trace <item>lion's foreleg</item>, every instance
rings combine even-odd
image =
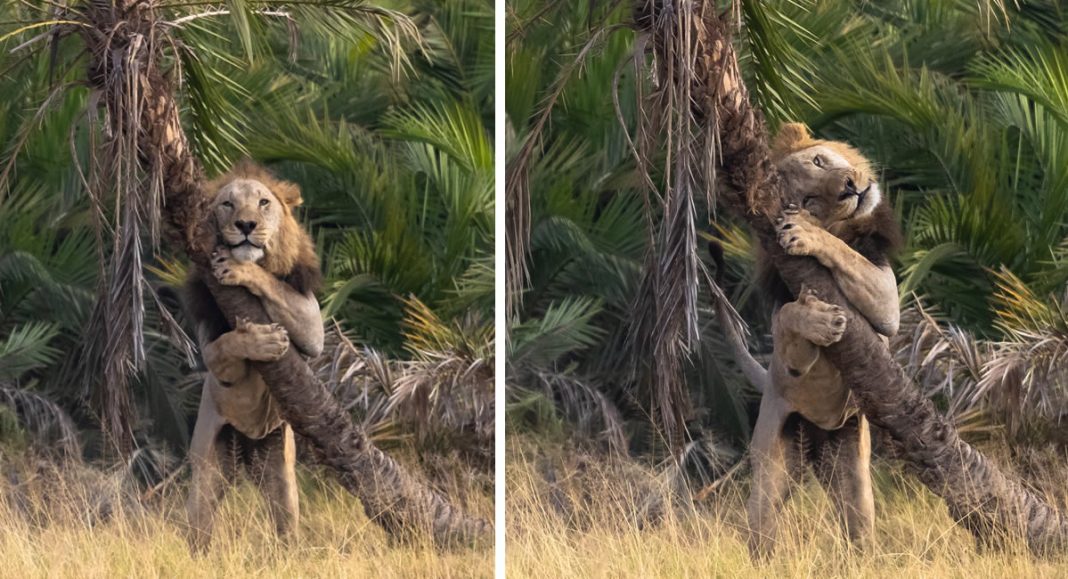
[[[822,450],[816,470],[819,479],[824,486],[836,508],[842,525],[849,538],[856,544],[863,546],[872,536],[874,529],[874,504],[870,468],[871,443],[868,422],[862,414],[850,419],[839,429],[832,432],[829,440],[825,442],[826,448]]]
[[[202,350],[204,362],[208,370],[221,384],[228,385],[244,379],[248,374],[249,369],[248,360],[245,354],[246,349],[239,334],[234,330],[225,334],[203,346]]]
[[[260,296],[270,319],[286,328],[292,341],[300,351],[309,356],[316,356],[321,353],[324,345],[324,330],[320,308],[315,296],[301,294],[284,282],[272,277]]]
[[[764,394],[750,449],[750,458],[752,466],[751,492],[747,507],[749,526],[749,550],[752,557],[761,558],[769,556],[774,548],[781,509],[791,486],[791,465],[797,458],[791,455],[797,451],[785,437],[783,429],[788,412],[783,402],[772,394]]]
[[[247,289],[261,300],[271,320],[285,328],[291,340],[302,353],[311,356],[316,356],[322,351],[324,343],[324,330],[318,301],[313,295],[300,293],[287,283],[279,279],[255,263],[239,262],[232,259],[228,253],[216,252],[212,266],[217,279],[225,285],[239,285]]]
[[[891,268],[887,265],[878,266],[831,233],[812,223],[802,214],[786,215],[778,226],[780,230],[779,238],[785,250],[792,255],[808,255],[814,257],[825,267],[829,269],[846,298],[869,322],[877,332],[886,336],[893,336],[898,331],[900,313],[896,279]]]
[[[243,320],[238,320],[237,327],[233,330],[223,334],[203,347],[204,362],[208,370],[224,385],[234,383],[246,377],[249,371],[248,360],[267,361],[275,360],[284,355],[289,345],[288,335],[284,328],[276,324],[253,324]]]

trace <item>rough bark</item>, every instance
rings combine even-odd
[[[770,161],[767,133],[762,116],[750,103],[731,44],[729,25],[707,9],[693,34],[699,44],[698,81],[703,99],[695,99],[701,118],[719,124],[719,202],[735,215],[746,220],[793,293],[798,293],[802,285],[815,289],[823,300],[842,306],[848,313],[847,329],[841,341],[825,350],[829,360],[839,369],[870,421],[889,432],[909,470],[947,503],[951,515],[984,543],[1009,538],[1023,539],[1034,552],[1061,550],[1068,546],[1068,519],[1018,480],[1014,480],[960,437],[950,422],[942,416],[898,365],[866,320],[850,306],[838,289],[829,271],[812,258],[787,256],[776,243],[770,220],[779,214],[782,204],[792,200]]]
[[[255,364],[294,430],[312,442],[322,462],[336,472],[342,485],[360,499],[368,516],[394,536],[428,535],[439,545],[485,543],[492,534],[488,521],[466,515],[372,444],[312,372],[305,360],[291,348],[280,361]],[[162,186],[164,201],[163,215],[174,241],[196,264],[205,265],[215,240],[200,228],[207,201],[202,170],[192,151],[182,127],[174,87],[163,68],[163,53],[169,42],[162,34],[152,0],[127,0],[119,4],[98,0],[87,13],[91,31],[84,35],[92,56],[88,78],[105,100],[112,94],[116,63],[137,61],[141,94],[141,131],[136,155],[146,182],[158,181]],[[259,324],[270,321],[259,300],[243,288],[208,284],[226,318],[246,317]]]

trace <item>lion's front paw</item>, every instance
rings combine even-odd
[[[819,299],[813,290],[805,290],[799,301],[804,309],[804,322],[799,331],[805,339],[819,346],[828,346],[841,340],[847,325],[847,320],[844,310],[839,306],[825,302]]]
[[[776,219],[775,225],[778,242],[789,255],[804,256],[814,255],[823,244],[821,239],[826,233],[813,219],[807,211],[798,208],[794,205],[790,205],[783,212],[782,216]]]
[[[221,246],[213,252],[211,258],[211,267],[216,278],[222,285],[239,286],[249,286],[253,285],[255,278],[254,264],[243,262],[234,259],[229,249]]]
[[[278,324],[257,324],[251,323],[246,320],[238,320],[237,330],[244,336],[246,345],[246,359],[261,361],[272,361],[280,359],[288,350],[290,341],[286,329]]]

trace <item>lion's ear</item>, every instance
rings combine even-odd
[[[286,181],[279,181],[274,188],[274,192],[285,205],[291,208],[296,207],[301,205],[303,201],[299,186],[294,183]]]
[[[812,139],[811,134],[806,126],[801,123],[787,123],[782,126],[773,141],[772,146],[772,150],[777,153],[781,154],[796,150],[798,149],[800,144]]]

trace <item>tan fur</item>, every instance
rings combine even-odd
[[[318,303],[311,291],[318,278],[318,260],[311,241],[291,212],[302,201],[297,185],[276,179],[265,170],[245,161],[207,186],[213,194],[207,226],[219,242],[211,258],[211,273],[221,284],[241,286],[260,299],[273,324],[255,324],[239,319],[232,324],[211,317],[214,304],[193,303],[193,310],[210,313],[198,320],[198,335],[207,372],[190,452],[193,474],[187,508],[192,529],[192,546],[199,550],[208,545],[215,508],[231,478],[223,467],[228,455],[240,451],[234,445],[255,446],[256,465],[254,477],[267,497],[270,513],[280,533],[286,534],[297,530],[298,514],[293,435],[263,380],[249,362],[278,360],[293,345],[306,355],[317,355],[323,347],[323,329]],[[221,333],[212,329],[221,325],[234,327]],[[202,291],[195,300],[210,300],[210,295]],[[237,431],[227,438],[222,434],[228,427]]]
[[[870,443],[867,422],[859,413],[837,370],[822,356],[822,348],[840,341],[847,324],[844,311],[806,290],[796,300],[783,304],[773,317],[774,352],[751,446],[753,481],[748,507],[751,553],[765,557],[773,549],[780,510],[808,450],[800,447],[799,436],[817,447],[817,470],[840,513],[842,523],[852,539],[863,543],[873,531],[874,513],[870,476]],[[890,214],[867,161],[856,150],[842,143],[813,139],[802,124],[785,125],[773,143],[772,158],[796,201],[775,221],[779,244],[791,255],[812,256],[831,271],[843,294],[875,329],[887,337],[897,332],[899,314],[896,281],[881,249],[896,243],[896,224],[887,223]],[[869,256],[861,255],[855,247],[863,247]]]

